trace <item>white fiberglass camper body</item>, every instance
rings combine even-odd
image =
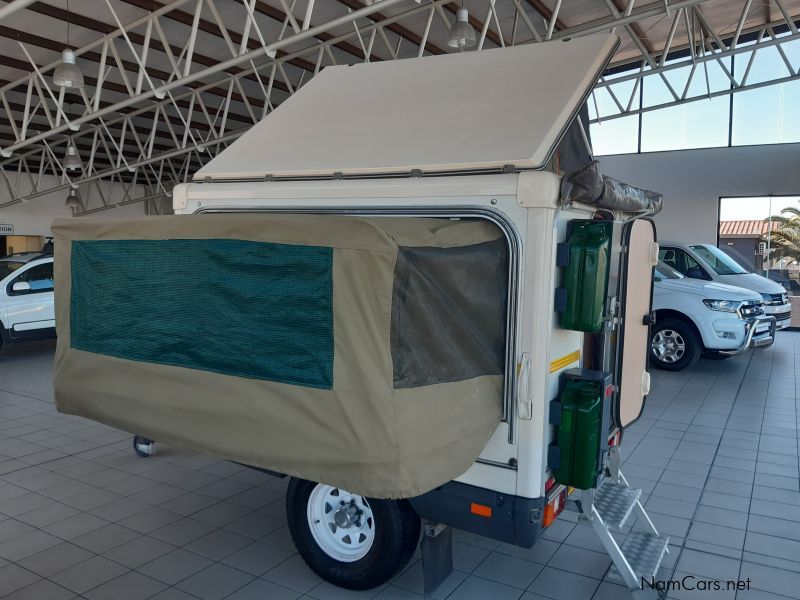
[[[558,440],[550,402],[559,396],[566,370],[585,366],[609,372],[612,384],[602,391],[611,398],[611,436],[638,418],[650,385],[645,365],[651,290],[651,269],[657,253],[652,223],[622,211],[562,201],[562,177],[554,167],[556,148],[619,43],[615,35],[603,35],[489,51],[326,69],[288,101],[198,172],[191,183],[177,186],[172,195],[176,215],[235,213],[343,214],[352,217],[411,217],[489,221],[501,230],[508,252],[508,294],[501,422],[475,463],[453,481],[408,501],[418,515],[429,522],[450,525],[518,545],[531,546],[540,532],[563,509],[566,487],[553,481],[552,448]],[[608,290],[603,318],[605,351],[581,332],[560,327],[557,290],[563,285],[563,247],[572,223],[601,217],[613,223]],[[313,531],[312,506],[308,507],[310,539],[341,568],[366,560],[366,553],[350,552],[341,538]],[[306,560],[324,576],[340,584],[358,588],[378,584],[378,579],[332,576],[301,548]],[[368,508],[363,497],[344,512],[336,511],[339,530]],[[330,489],[311,490],[309,503]],[[365,545],[373,544],[370,535],[361,536]]]

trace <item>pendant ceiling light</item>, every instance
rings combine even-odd
[[[76,57],[74,52],[70,47],[70,38],[69,21],[67,21],[67,48],[62,51],[62,62],[55,69],[52,76],[54,85],[61,88],[81,88],[84,84],[84,80],[82,72],[76,63]],[[67,1],[67,12],[69,12],[69,2]]]
[[[76,63],[76,58],[74,52],[68,48],[62,51],[62,62],[55,69],[52,77],[54,85],[63,88],[79,88],[84,86],[83,74]]]
[[[68,196],[66,200],[66,206],[70,208],[74,211],[78,209],[82,208],[82,205],[78,188],[71,187]]]
[[[82,168],[82,162],[72,139],[69,139],[63,163],[64,169],[68,171],[81,170]]]
[[[469,22],[469,14],[466,8],[462,6],[457,10],[456,17],[456,21],[450,29],[448,37],[448,46],[462,50],[476,46],[476,38],[475,31]]]

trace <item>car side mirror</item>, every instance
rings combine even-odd
[[[31,287],[29,283],[22,281],[18,281],[13,284],[12,289],[13,292],[26,292],[31,291]]]

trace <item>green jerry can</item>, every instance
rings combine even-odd
[[[568,263],[565,269],[562,289],[566,292],[565,305],[560,318],[560,326],[565,329],[586,332],[598,332],[602,330],[609,271],[609,258],[613,224],[609,221],[579,221],[574,223],[568,238],[569,256]]]
[[[599,381],[567,376],[565,384],[559,398],[560,406],[560,423],[558,428],[557,443],[560,455],[559,464],[555,471],[555,478],[557,482],[580,489],[589,489],[595,487],[601,464],[601,455],[600,440],[603,421],[603,384]]]

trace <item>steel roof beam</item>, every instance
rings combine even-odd
[[[25,44],[46,49],[60,53],[63,49],[62,45],[55,41],[0,25],[0,37],[16,40]],[[9,66],[26,72],[30,71],[30,65],[21,60],[3,57],[5,66]],[[127,94],[127,89],[122,85],[105,80],[103,84],[104,87],[122,94]],[[100,65],[102,59],[101,55],[92,51],[82,53],[82,58]],[[147,71],[151,76],[161,79],[168,79],[171,74],[152,67],[147,67]],[[224,88],[210,87],[205,92],[222,98],[227,98],[228,92]],[[139,71],[139,66],[129,61],[122,60],[121,63],[128,72],[135,73]],[[98,80],[88,76],[84,76],[85,83],[91,86],[96,86]],[[263,100],[248,97],[249,102],[259,107],[264,107]],[[253,122],[249,118],[238,115],[234,118],[243,122]],[[232,98],[238,102],[243,102],[244,98],[235,92]],[[279,84],[275,86],[284,91],[288,91],[288,87]],[[195,83],[190,87],[199,87],[200,83]],[[44,68],[40,66],[40,70]]]
[[[390,23],[386,28],[402,38],[407,40],[419,47],[424,45],[424,48],[433,55],[447,54],[447,51],[427,40],[423,40],[422,36],[399,24],[395,23]],[[368,5],[358,0],[337,0],[342,4],[353,10],[359,10]],[[372,21],[377,23],[386,19],[385,15],[379,12],[375,12],[367,17]],[[261,6],[260,10],[264,10],[268,6],[265,2],[257,1],[257,6]]]
[[[266,53],[275,55],[277,50],[310,38],[329,27],[334,27],[354,22],[358,19],[405,0],[381,0],[374,4],[334,20],[330,22],[272,42],[265,48],[251,50],[185,76],[176,78],[147,90],[132,94],[127,98],[102,109],[90,111],[70,124],[54,128],[47,132],[23,140],[2,150],[3,155],[7,155],[56,133],[60,133],[108,114],[153,98],[164,97],[173,91],[197,81],[216,75],[242,63],[263,58]],[[282,69],[282,63],[295,58],[294,53],[277,60],[273,59],[275,65]],[[248,72],[244,71],[230,77],[231,83]],[[54,68],[59,63],[54,63],[46,68]],[[154,12],[150,17],[155,18],[160,14]],[[176,4],[184,3],[184,0],[177,0]],[[27,80],[32,80],[34,76],[28,76]]]
[[[74,122],[84,123],[103,118],[111,112],[121,110],[132,110],[137,113],[133,107],[142,102],[151,101],[156,91],[166,94],[172,91],[198,84],[201,79],[210,81],[216,73],[228,72],[224,79],[205,84],[196,90],[181,93],[152,104],[156,107],[155,120],[163,119],[163,111],[179,100],[183,102],[182,108],[193,107],[196,113],[203,112],[210,128],[207,134],[193,142],[169,121],[163,121],[173,139],[177,141],[175,149],[166,153],[153,152],[154,146],[147,152],[147,140],[137,140],[147,132],[135,135],[126,144],[139,143],[139,160],[132,160],[128,153],[123,154],[128,165],[120,165],[118,169],[96,169],[87,175],[67,185],[120,176],[130,169],[153,168],[157,173],[167,169],[175,171],[175,177],[180,178],[180,173],[189,173],[193,164],[197,165],[197,159],[188,160],[188,156],[198,156],[200,162],[206,160],[225,144],[242,134],[246,129],[228,132],[224,123],[228,110],[226,106],[220,105],[215,113],[199,109],[195,104],[202,101],[202,92],[209,87],[224,87],[231,91],[236,80],[247,75],[258,73],[265,80],[270,79],[264,87],[264,111],[276,105],[272,93],[276,82],[280,80],[284,64],[292,60],[309,58],[308,62],[314,65],[313,72],[317,72],[323,65],[337,62],[329,50],[344,41],[358,39],[363,55],[370,54],[375,39],[383,39],[394,56],[385,34],[386,31],[401,35],[392,29],[405,19],[421,14],[428,17],[425,31],[419,37],[417,46],[428,47],[428,34],[433,18],[443,18],[443,11],[452,0],[435,0],[390,17],[386,16],[383,8],[401,0],[392,0],[367,7],[363,7],[354,13],[337,18],[316,27],[310,27],[310,19],[302,19],[303,25],[293,16],[294,24],[285,12],[284,30],[289,32],[275,42],[259,39],[259,46],[206,69],[199,70],[186,76],[174,77],[164,84],[135,95],[88,112],[76,120],[70,114],[66,117]],[[636,9],[629,0],[623,9],[619,9],[619,1],[609,0],[611,16],[571,27],[561,27],[556,10],[542,16],[546,19],[544,28],[548,29],[554,39],[586,35],[619,27],[629,27],[643,20],[670,14],[673,18],[669,40],[662,52],[666,57],[671,51],[672,39],[680,23],[679,16],[705,0],[680,0],[670,3],[652,3]],[[664,71],[678,67],[674,65],[664,66],[663,61],[657,61],[656,52],[644,45],[634,30],[632,38],[638,39],[641,56],[638,60],[640,72],[632,75],[624,75],[618,79],[602,81],[598,87],[607,87],[612,94],[614,84],[637,79],[636,86],[640,85],[644,77],[653,76],[664,77]],[[88,129],[88,134],[97,136],[108,148],[103,148],[102,156],[113,156],[114,139],[101,128]],[[276,51],[313,38],[315,43],[298,50],[288,52],[271,60],[265,60],[265,51]],[[704,55],[699,55],[694,59],[701,62],[694,68],[701,68],[704,61],[725,59],[724,53],[713,51],[709,43],[709,51]],[[353,29],[347,33],[334,35],[324,29],[339,27],[349,24]],[[496,19],[496,13],[492,13],[493,3],[487,1],[487,20],[481,24],[487,30],[490,17]],[[704,31],[699,44],[706,45],[706,39],[716,40],[712,32],[703,24]],[[783,40],[775,40],[772,29],[761,34],[771,36],[761,45],[780,44]],[[39,139],[43,141],[49,137],[65,131],[62,126],[44,133]],[[235,73],[230,73],[231,67],[248,62],[251,67]],[[623,113],[647,112],[656,108],[641,109],[628,112],[622,102],[616,102]],[[676,95],[671,105],[683,103],[696,99]],[[740,89],[753,89],[764,84],[749,85],[745,80],[739,83]],[[640,68],[643,59],[654,64],[655,68],[648,70]],[[368,17],[373,23],[358,27],[358,19]],[[258,0],[252,9],[259,13],[259,6],[269,6]],[[794,80],[798,75],[797,68],[790,77],[775,81]],[[285,78],[291,94],[297,86]],[[182,166],[176,169],[174,161],[183,156]],[[9,161],[0,161],[0,165],[14,163],[14,158]],[[37,140],[33,137],[26,140],[30,144]],[[752,45],[741,51],[753,51]],[[616,118],[604,114],[601,119]],[[75,136],[84,136],[87,132],[81,131]],[[719,94],[712,91],[711,98]],[[298,33],[292,34],[295,25]],[[186,46],[180,52],[188,52]],[[119,120],[119,128],[125,124]],[[115,129],[115,137],[121,130]],[[726,44],[730,48],[731,42],[727,40]],[[18,149],[26,148],[24,143]],[[499,38],[501,44],[507,42]],[[358,0],[345,0],[352,3]],[[210,0],[198,0],[202,3]],[[244,45],[253,45],[251,41]],[[155,177],[150,170],[150,177]],[[488,37],[488,32],[482,36]]]
[[[527,3],[540,15],[549,23],[552,23],[552,29],[555,31],[559,31],[567,28],[567,26],[558,16],[558,11],[555,7],[561,5],[558,0],[552,10],[541,0],[526,0]],[[553,21],[553,17],[555,17],[555,21]]]
[[[745,46],[735,44],[742,38],[741,27],[737,27],[737,31],[732,37],[724,39],[717,34],[708,32],[709,24],[701,18],[701,27],[705,32],[700,43],[711,51],[699,54],[695,53],[682,61],[668,64],[662,59],[658,67],[612,78],[604,78],[595,86],[595,90],[606,90],[615,99],[615,89],[631,81],[636,81],[637,87],[648,79],[655,76],[664,77],[665,73],[682,69],[688,70],[689,74],[678,98],[651,106],[634,108],[630,104],[624,108],[617,102],[617,111],[595,116],[590,122],[596,123],[681,105],[698,100],[733,95],[741,92],[794,81],[800,78],[800,63],[794,65],[789,58],[791,54],[784,51],[783,47],[800,39],[800,32],[795,28],[793,32],[786,19],[762,26],[749,34],[755,34],[757,43]],[[763,52],[770,47],[775,47],[783,59],[788,75],[752,84],[747,81],[752,63],[759,52]],[[691,90],[692,76],[698,68],[705,69],[710,61],[717,62],[730,83],[725,88],[712,91],[707,83],[705,90]],[[747,68],[737,73],[726,64],[725,59],[738,55],[749,55]],[[719,50],[714,52],[710,43],[706,44],[707,40],[713,41]],[[781,27],[787,34],[779,36],[775,33]],[[793,24],[794,17],[788,17]]]
[[[112,34],[119,30],[116,26],[100,21],[41,2],[35,2],[28,10],[79,26],[106,35]],[[172,7],[177,4],[183,4],[188,0],[174,0],[170,3],[155,5],[147,12],[167,15],[173,11]],[[150,48],[166,53],[167,49],[159,40],[150,39]],[[218,61],[210,57],[200,56],[194,60],[209,67]],[[131,34],[131,39],[137,44],[142,45],[144,41],[144,36],[137,34]],[[301,60],[294,65],[302,69],[308,69],[309,65]],[[181,49],[172,45],[169,49],[173,54],[179,54]]]

